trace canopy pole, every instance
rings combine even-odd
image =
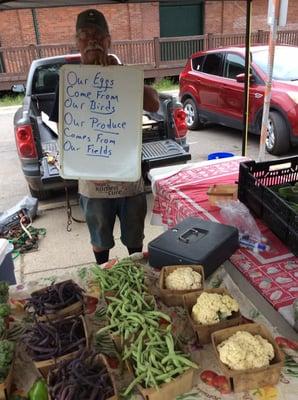
[[[246,30],[245,53],[245,79],[244,94],[243,117],[243,121],[242,144],[242,156],[246,156],[247,148],[248,131],[249,121],[249,96],[250,74],[250,69],[251,59],[250,54],[251,32],[251,28],[252,6],[252,0],[246,0],[247,5],[246,16]]]
[[[273,70],[275,51],[275,47],[277,40],[277,31],[279,18],[280,8],[280,0],[273,0],[273,15],[272,22],[270,25],[269,41],[268,56],[268,60],[267,73],[268,77],[265,83],[264,105],[263,110],[260,140],[259,152],[258,161],[263,161],[265,157],[265,148],[266,140],[268,132],[268,123],[270,108],[272,81]]]

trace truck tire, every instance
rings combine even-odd
[[[282,155],[288,152],[290,147],[290,136],[288,127],[284,118],[279,112],[275,111],[270,111],[269,115],[268,124],[268,134],[266,140],[266,149],[268,153],[275,155]]]
[[[203,127],[203,125],[200,120],[198,110],[196,105],[193,99],[189,98],[184,101],[183,102],[183,108],[186,114],[187,114],[186,121],[186,122],[188,129],[193,130],[199,129]]]
[[[47,200],[51,195],[51,191],[48,190],[40,191],[32,189],[29,185],[29,188],[31,195],[39,200]]]

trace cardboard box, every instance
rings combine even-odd
[[[238,392],[246,391],[265,386],[274,386],[279,382],[281,370],[283,366],[284,357],[276,342],[269,331],[265,326],[254,323],[231,327],[212,333],[212,344],[220,367],[227,379],[231,390]],[[247,331],[254,335],[258,334],[269,341],[273,345],[275,356],[273,360],[271,361],[269,366],[244,370],[232,370],[220,360],[219,354],[217,350],[217,345],[221,343],[238,331]]]
[[[56,358],[48,359],[50,360],[35,361],[33,360],[35,366],[39,371],[44,378],[47,379],[47,377],[50,371],[51,370],[60,362],[69,359],[73,358],[78,352],[79,350],[72,352]],[[85,347],[88,348],[89,346],[89,339],[87,325],[85,320],[83,316],[80,316],[82,323],[86,340],[86,344]]]
[[[0,383],[0,400],[8,400],[10,395],[11,388],[13,377],[14,365],[14,361],[12,361],[8,374],[4,382]]]
[[[103,354],[98,354],[96,357],[99,363],[105,365],[106,368],[109,373],[112,385],[114,389],[114,395],[106,400],[118,400],[118,396],[116,383],[111,368],[110,368],[106,358]],[[51,385],[51,373],[49,373],[47,379],[47,384],[49,388]],[[50,395],[49,393],[49,400],[54,400]],[[70,357],[69,359],[73,358],[74,357]]]
[[[229,293],[225,288],[218,288],[214,289],[206,289],[198,294],[196,293],[188,293],[183,296],[184,306],[187,310],[188,318],[194,331],[197,335],[198,340],[200,344],[206,344],[211,343],[211,335],[213,332],[232,326],[241,324],[241,316],[240,312],[233,312],[230,317],[215,324],[209,325],[204,325],[200,324],[193,320],[192,315],[192,309],[196,302],[199,295],[204,292],[210,293],[225,294],[229,295],[232,297]]]
[[[204,288],[204,270],[203,266],[199,265],[173,265],[171,266],[166,266],[162,268],[160,273],[159,280],[159,287],[160,297],[163,303],[169,306],[183,306],[184,304],[183,299],[183,295],[189,293],[200,293]],[[175,290],[167,289],[165,284],[166,278],[168,275],[177,269],[183,267],[189,267],[200,274],[202,278],[201,282],[202,284],[201,289],[179,290]]]
[[[66,307],[59,310],[52,312],[54,313],[44,315],[42,316],[36,316],[39,321],[45,321],[50,320],[52,321],[60,319],[67,317],[81,315],[85,312],[85,306],[84,302],[83,302],[78,301]],[[31,293],[31,296],[36,295],[40,295],[47,290],[47,287]],[[71,280],[67,280],[63,282],[71,282],[75,283]]]
[[[194,369],[190,368],[185,372],[181,375],[172,380],[171,382],[162,384],[158,390],[154,388],[148,388],[146,389],[138,385],[138,389],[142,395],[145,400],[167,400],[174,399],[178,396],[188,392],[193,388]]]
[[[237,200],[238,196],[238,185],[236,184],[215,184],[211,186],[210,187],[207,192],[208,198],[211,205],[217,206],[217,202],[220,201]]]

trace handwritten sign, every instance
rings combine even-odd
[[[70,179],[77,179],[123,181],[135,181],[140,178],[141,172],[142,122],[143,100],[143,87],[144,79],[142,70],[128,66],[113,66],[105,67],[89,65],[66,65],[61,68],[59,84],[59,129],[60,171],[63,178]]]

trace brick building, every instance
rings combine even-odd
[[[185,0],[179,4],[174,1],[168,4],[161,4],[157,2],[141,3],[98,5],[93,6],[105,14],[109,23],[113,40],[150,39],[161,36],[184,36],[205,33],[236,33],[245,31],[246,3],[241,1],[228,1],[224,0],[212,1]],[[19,46],[38,43],[43,44],[68,43],[74,41],[74,29],[76,17],[79,12],[90,7],[65,7],[47,9],[0,11],[0,46],[5,47]],[[253,0],[252,30],[267,29],[267,0]],[[298,0],[289,0],[289,8],[287,29],[298,29]]]

